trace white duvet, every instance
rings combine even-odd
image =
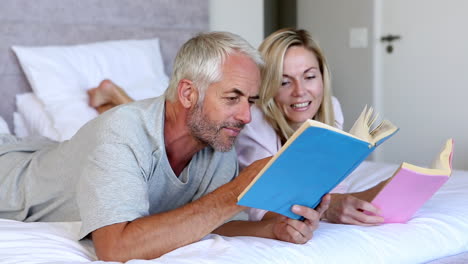
[[[267,239],[248,237],[226,237],[215,235],[209,235],[200,241],[178,249],[154,260],[132,260],[127,263],[298,263],[422,263],[435,259],[460,253],[468,250],[468,171],[455,171],[449,181],[416,214],[407,224],[388,224],[372,227],[364,227],[323,223],[314,234],[314,238],[305,245],[298,245]],[[26,223],[0,219],[0,263],[83,263],[96,262],[91,241],[76,241],[80,223]],[[369,162],[365,162],[348,178],[351,190],[362,190],[391,175],[398,166]]]

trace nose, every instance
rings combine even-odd
[[[251,106],[249,102],[248,101],[244,101],[246,102],[242,102],[239,106],[239,109],[237,115],[236,114],[236,119],[240,121],[244,124],[250,123],[251,121]]]
[[[298,80],[293,83],[294,85],[292,89],[293,89],[292,94],[293,96],[297,96],[298,97],[303,96],[306,92],[305,87],[302,81],[300,80]]]

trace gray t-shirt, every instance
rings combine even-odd
[[[17,156],[15,161],[23,164],[20,169],[8,176],[14,178],[20,187],[32,191],[32,195],[24,195],[28,192],[12,192],[15,199],[23,198],[30,208],[22,208],[22,220],[37,221],[66,221],[83,220],[80,238],[85,236],[96,229],[111,224],[132,220],[144,216],[174,209],[197,199],[233,179],[238,174],[236,152],[217,152],[208,147],[198,152],[180,175],[176,177],[169,164],[164,145],[164,97],[159,97],[125,105],[112,109],[86,124],[73,138],[60,144],[44,143],[28,152],[9,151],[8,155],[1,156],[5,149],[20,145],[24,149],[32,144],[8,144],[0,146],[0,167],[10,155]],[[2,217],[3,201],[0,193],[0,217]],[[7,178],[1,172],[0,181]],[[31,206],[38,209],[31,211]],[[38,191],[38,186],[44,189]]]

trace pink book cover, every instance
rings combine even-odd
[[[400,168],[389,183],[385,186],[373,200],[371,203],[381,209],[381,215],[384,219],[384,223],[406,223],[424,203],[431,198],[434,193],[448,180],[449,176],[445,175],[429,175],[423,174],[404,168]]]
[[[381,209],[381,215],[384,219],[384,223],[405,223],[414,215],[416,211],[420,209],[426,201],[430,199],[435,192],[448,180],[451,174],[454,144],[453,138],[446,141],[445,146],[437,158],[438,162],[448,161],[448,170],[445,174],[439,170],[431,171],[432,172],[440,171],[440,174],[428,174],[410,169],[414,165],[403,163],[384,187],[374,198],[371,203]]]

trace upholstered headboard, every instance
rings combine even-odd
[[[12,45],[34,46],[79,44],[107,40],[159,38],[163,57],[167,73],[170,74],[173,59],[180,46],[188,39],[195,34],[208,29],[208,0],[62,0],[2,0],[0,6],[0,114],[13,129],[13,113],[15,109],[15,94],[31,91],[28,83],[11,48]]]

